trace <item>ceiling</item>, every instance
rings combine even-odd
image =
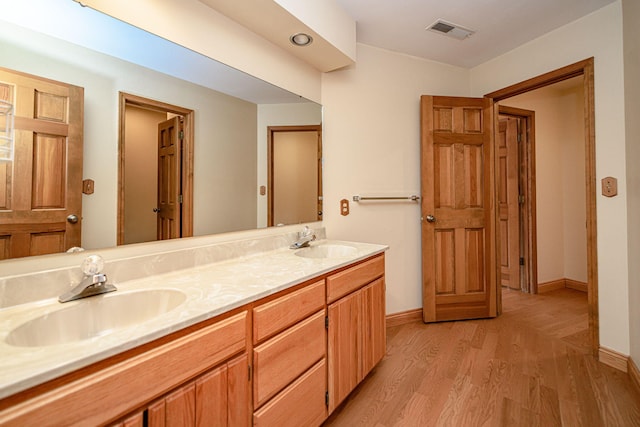
[[[467,68],[471,68],[507,52],[544,34],[582,17],[618,0],[336,0],[356,22],[357,42],[418,57]],[[462,41],[424,30],[439,19],[476,31],[471,37]]]

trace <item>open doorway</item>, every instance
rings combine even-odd
[[[322,132],[321,125],[301,125],[297,126],[269,126],[267,139],[268,209],[267,222],[268,226],[312,222],[322,220]]]
[[[118,209],[118,245],[189,236],[193,234],[193,111],[188,109],[120,92]]]
[[[565,252],[565,240],[572,244],[582,240],[581,248],[569,250],[576,259],[582,257],[583,265],[580,275],[584,280],[571,280],[565,277],[560,277],[553,283],[547,283],[544,277],[539,277],[542,286],[578,287],[587,291],[588,313],[588,332],[591,348],[594,354],[598,354],[599,344],[597,293],[597,259],[595,199],[596,193],[595,170],[595,140],[594,125],[595,119],[593,95],[594,91],[593,62],[592,58],[486,95],[493,100],[496,105],[502,104],[511,105],[516,96],[523,94],[530,94],[534,91],[561,82],[565,85],[571,85],[571,79],[578,78],[576,91],[580,94],[580,98],[573,108],[574,112],[583,113],[580,121],[582,133],[577,138],[580,151],[568,155],[560,152],[565,148],[560,146],[559,154],[546,156],[550,163],[556,162],[556,168],[561,172],[569,172],[572,176],[559,182],[550,181],[544,184],[538,183],[538,190],[543,184],[551,197],[560,197],[560,204],[576,211],[582,211],[582,217],[578,219],[574,211],[573,217],[562,221],[573,226],[571,233],[572,237],[563,240],[562,245]],[[579,239],[572,235],[581,227],[584,238]],[[538,171],[534,170],[533,177],[540,173],[540,161],[536,166]],[[496,129],[498,125],[499,107],[496,108]],[[574,162],[569,165],[562,159],[571,158]],[[540,228],[539,219],[532,223],[534,227]],[[562,200],[563,195],[568,195],[571,201]],[[539,255],[540,251],[539,247],[535,260],[540,262]],[[502,304],[501,293],[498,294],[500,308]],[[576,185],[576,173],[581,184]],[[553,207],[554,201],[544,203]],[[534,206],[534,214],[540,208]],[[561,235],[566,232],[563,228]]]

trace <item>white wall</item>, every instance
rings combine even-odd
[[[257,146],[257,189],[261,186],[268,187],[267,166],[268,126],[318,125],[322,123],[322,108],[319,104],[313,103],[297,103],[295,104],[262,104],[258,105]],[[260,228],[267,226],[267,219],[268,201],[266,195],[262,196],[257,193],[258,200],[257,217],[257,226]]]
[[[640,261],[640,206],[640,105],[638,101],[640,97],[640,81],[638,77],[640,73],[640,36],[640,3],[636,0],[622,0],[623,9],[624,49],[626,140],[627,181],[628,215],[628,236],[629,264],[629,299],[628,303],[630,312],[629,322],[630,326],[630,341],[631,349],[630,354],[636,366],[640,366]]]
[[[586,195],[585,172],[584,113],[582,80],[580,76],[572,87],[564,88],[565,83],[540,89],[501,101],[500,104],[535,111],[536,203],[538,284],[565,278],[587,283]]]
[[[421,307],[421,300],[420,209],[418,203],[359,204],[351,201],[353,195],[404,195],[420,193],[420,134],[419,99],[422,94],[468,96],[469,70],[394,53],[358,43],[357,50],[357,64],[346,69],[325,74],[322,81],[324,173],[324,221],[329,238],[386,244],[390,246],[387,256],[387,313],[396,313]],[[350,201],[351,213],[347,216],[340,215],[339,202],[343,197]]]
[[[619,195],[613,199],[597,194],[597,252],[598,260],[600,345],[629,355],[629,302],[627,236],[627,191],[626,178],[624,102],[621,3],[616,2],[580,19],[471,70],[472,94],[479,96],[590,57],[595,57],[596,177],[598,184],[604,176],[618,177]]]

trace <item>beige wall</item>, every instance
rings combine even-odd
[[[153,210],[157,205],[157,174],[157,153],[158,147],[157,124],[167,119],[168,114],[128,105],[126,109],[125,146],[125,160],[124,237],[124,244],[154,241],[157,237],[157,215]]]
[[[640,367],[640,261],[640,206],[640,105],[638,101],[640,97],[640,45],[640,3],[636,0],[623,0],[622,4],[624,16],[623,25],[624,31],[625,113],[626,123],[626,153],[628,200],[628,227],[629,273],[629,315],[631,356],[636,365]]]
[[[468,95],[469,70],[394,53],[358,43],[357,65],[323,75],[324,201],[324,220],[329,238],[389,244],[386,267],[387,313],[396,313],[421,307],[420,208],[418,203],[357,204],[351,200],[353,195],[397,195],[420,194],[419,99],[422,94]],[[340,214],[339,201],[344,198],[350,200],[351,212],[347,217]]]
[[[322,123],[322,108],[319,104],[313,103],[297,103],[295,104],[264,104],[258,105],[258,125],[257,150],[258,164],[257,168],[258,186],[267,186],[268,181],[267,176],[267,154],[268,126],[318,125]],[[256,193],[258,198],[257,219],[257,226],[260,228],[267,226],[267,211],[268,205],[267,196],[262,196]]]
[[[564,88],[565,83],[544,88],[502,101],[500,104],[535,111],[536,197],[538,268],[538,282],[542,283],[565,278],[587,283],[586,199],[584,133],[584,105],[582,89],[582,78],[576,78],[573,87]]]

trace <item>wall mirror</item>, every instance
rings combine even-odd
[[[0,67],[84,88],[82,174],[90,187],[82,196],[81,245],[86,249],[97,249],[152,240],[153,236],[119,239],[123,216],[122,171],[123,151],[119,144],[121,134],[123,94],[192,112],[192,177],[191,234],[195,236],[260,228],[270,225],[270,212],[271,168],[269,150],[269,129],[322,125],[322,107],[310,101],[168,41],[68,0],[26,0],[14,4],[0,19]],[[145,179],[157,175],[157,153],[143,152],[136,154],[138,163],[128,169],[135,171],[152,170]],[[141,207],[141,223],[156,225],[153,209],[157,207],[153,197],[150,204]],[[321,179],[311,209],[321,215]],[[126,136],[125,146],[134,149],[144,136]],[[144,180],[130,172],[123,180],[130,182]],[[157,188],[142,187],[142,193],[157,194]],[[288,223],[306,222],[308,218],[287,218]],[[167,109],[163,121],[176,115]],[[10,180],[11,169],[5,166],[4,175]],[[126,209],[133,209],[133,202],[129,201]],[[140,113],[146,106],[137,105]],[[153,146],[157,137],[151,136]]]

